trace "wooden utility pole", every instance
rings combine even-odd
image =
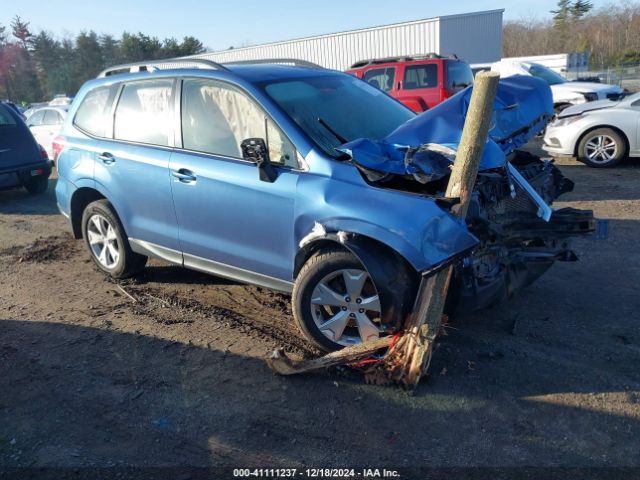
[[[442,326],[443,311],[453,268],[449,266],[434,275],[422,279],[412,313],[407,319],[402,336],[389,350],[381,362],[377,363],[367,374],[367,380],[376,383],[398,383],[409,388],[414,388],[428,368],[436,338]],[[452,208],[452,213],[460,218],[465,219],[477,175],[481,158],[493,117],[493,108],[500,74],[493,72],[480,72],[475,78],[472,94],[460,142],[446,192],[446,198],[460,198],[460,202]],[[379,341],[350,347],[318,359],[296,362],[287,358],[282,351],[276,351],[269,361],[270,366],[277,372],[286,375],[341,364],[357,362],[390,343],[383,339]]]

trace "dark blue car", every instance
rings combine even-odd
[[[22,119],[20,114],[10,106],[0,102],[0,189],[14,188],[22,186],[29,192],[33,194],[43,193],[47,189],[49,177],[51,173],[51,164],[46,153],[42,147],[37,144],[31,132]]]
[[[75,237],[84,239],[95,265],[115,279],[134,275],[151,255],[175,264],[291,294],[294,317],[302,333],[319,348],[330,350],[396,332],[412,306],[419,282],[446,264],[456,264],[450,303],[472,309],[488,307],[541,275],[557,259],[572,259],[566,237],[593,230],[592,212],[552,210],[549,203],[572,186],[552,164],[514,150],[542,129],[553,112],[549,87],[534,78],[504,81],[499,88],[495,124],[485,150],[476,189],[466,223],[449,212],[455,201],[443,195],[462,130],[470,89],[419,116],[368,83],[343,73],[305,65],[277,64],[221,65],[205,61],[169,61],[114,67],[83,86],[70,110],[60,136],[54,143],[59,178],[55,192],[61,212],[69,218]]]

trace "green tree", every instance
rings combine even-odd
[[[16,15],[11,21],[12,35],[20,41],[20,45],[26,50],[28,48],[30,39],[31,39],[32,35],[29,28],[29,22],[23,22],[20,16]]]
[[[99,37],[99,43],[102,54],[103,63],[105,67],[112,66],[117,64],[121,62],[120,46],[118,41],[111,35],[104,34]]]
[[[75,38],[75,59],[72,70],[73,80],[72,90],[76,90],[87,80],[94,77],[104,68],[104,64],[100,45],[97,34],[92,31],[88,32],[82,32]]]
[[[59,67],[60,57],[60,45],[58,41],[53,38],[51,34],[45,31],[42,31],[32,37],[31,43],[32,47],[32,55],[35,62],[43,93],[46,98],[50,98],[56,93],[58,85],[58,78],[57,71]]]
[[[577,0],[570,6],[570,12],[572,19],[577,20],[585,16],[589,12],[593,9],[593,5],[590,1],[582,0]]]
[[[1,24],[0,25],[0,48],[5,45],[6,45],[8,38],[7,39],[6,27]]]

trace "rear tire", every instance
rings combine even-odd
[[[30,177],[23,182],[23,186],[29,193],[34,195],[43,193],[47,190],[48,186],[48,178],[43,176],[39,176],[37,177]]]
[[[83,212],[82,221],[82,234],[93,261],[100,270],[116,279],[128,278],[142,271],[148,258],[132,251],[122,224],[110,203],[103,199],[90,203]]]
[[[599,128],[586,133],[580,141],[578,148],[578,159],[587,165],[594,168],[611,168],[618,164],[626,156],[626,143],[619,133],[612,129],[608,128]]]

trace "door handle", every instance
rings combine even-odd
[[[197,179],[196,175],[191,171],[187,169],[181,169],[177,170],[172,170],[171,175],[183,183],[195,183]]]
[[[115,158],[111,153],[105,152],[99,155],[98,154],[98,159],[102,161],[105,165],[110,165],[116,162]]]

